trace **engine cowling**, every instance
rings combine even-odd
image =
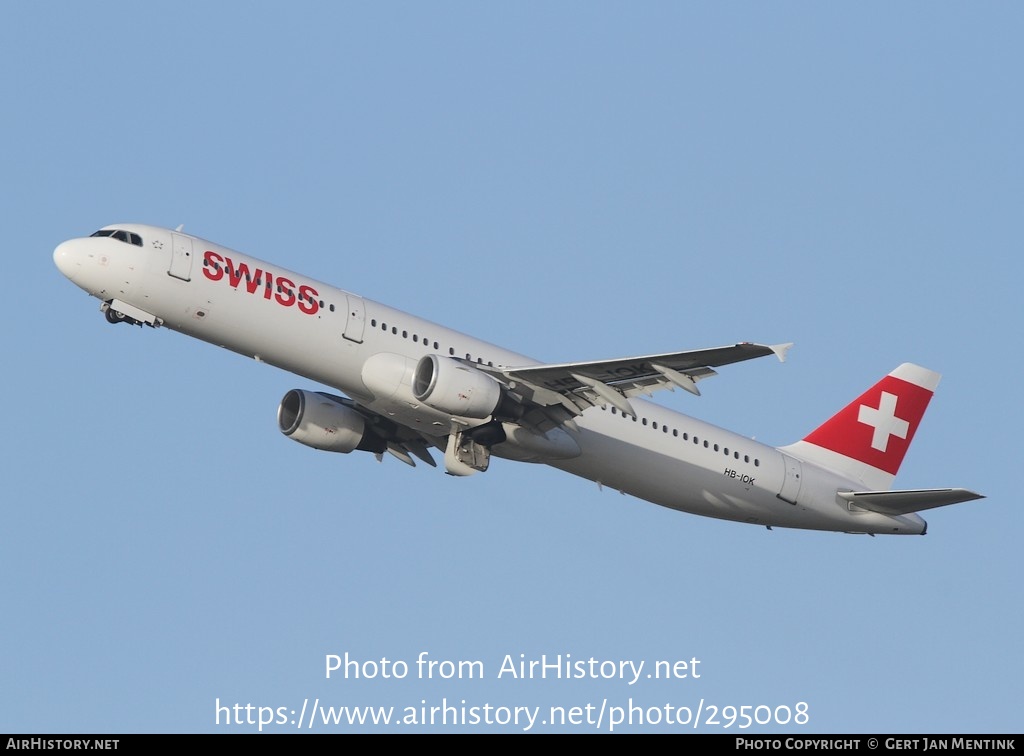
[[[413,383],[413,395],[418,400],[437,410],[461,417],[484,419],[493,414],[502,400],[502,385],[487,374],[450,358],[431,354],[420,359],[416,367]]]
[[[358,412],[321,393],[295,389],[288,392],[281,401],[277,415],[279,428],[283,434],[298,442],[319,450],[347,453],[359,448],[370,448],[364,441],[368,436],[365,420]]]

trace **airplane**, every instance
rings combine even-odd
[[[717,374],[716,368],[773,354],[782,362],[791,344],[766,345],[744,342],[719,347],[607,360],[547,364],[189,234],[152,225],[117,224],[57,245],[52,256],[61,273],[100,302],[107,322],[167,328],[270,364],[331,388],[331,392],[300,387],[286,392],[277,409],[278,428],[290,439],[322,451],[388,453],[413,467],[417,459],[436,468],[431,448],[443,453],[444,471],[456,477],[486,472],[493,457],[548,465],[628,495],[683,512],[757,525],[861,534],[926,534],[927,526],[919,511],[985,497],[962,488],[891,490],[896,474],[939,382],[939,374],[908,362],[899,366],[801,440],[777,449],[641,398],[661,389],[681,389],[699,397],[698,383]]]

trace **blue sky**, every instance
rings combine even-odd
[[[1021,728],[1020,443],[1021,214],[1024,186],[1020,81],[1024,11],[1014,3],[719,4],[475,3],[7,3],[0,12],[0,74],[4,95],[2,179],[7,236],[6,417],[0,732],[235,732],[257,727],[216,723],[216,702],[298,710],[302,705],[418,707],[465,701],[467,706],[790,706],[806,701],[810,723],[753,727],[747,732],[1019,732]],[[989,498],[928,513],[927,538],[873,538],[758,528],[671,512],[548,469],[499,461],[485,474],[462,480],[388,459],[312,452],[276,432],[275,407],[288,389],[320,387],[171,332],[109,327],[92,301],[53,268],[54,245],[122,220],[175,226],[552,363],[748,342],[796,342],[786,365],[766,360],[734,366],[702,385],[704,396],[658,396],[676,409],[776,445],[795,441],[902,361],[920,362],[945,376],[897,480],[898,487],[968,486]],[[699,680],[498,680],[504,656],[643,661],[700,659]],[[406,679],[324,679],[325,656],[409,662]],[[419,680],[414,663],[422,651],[435,660],[481,661],[484,679]],[[518,727],[469,725],[417,729],[494,731]],[[536,731],[590,731],[590,726],[536,726]],[[688,729],[645,724],[636,731]]]

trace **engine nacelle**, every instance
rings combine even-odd
[[[281,401],[277,414],[279,427],[284,434],[293,440],[319,450],[348,453],[358,448],[367,435],[365,419],[358,412],[320,393],[296,389],[288,392]]]
[[[482,419],[492,415],[502,400],[502,387],[500,383],[488,375],[451,358],[430,354],[421,358],[416,367],[413,383],[413,394],[416,399],[435,409],[455,416]]]

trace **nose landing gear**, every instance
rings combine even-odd
[[[107,321],[112,324],[124,323],[133,324],[139,324],[138,322],[122,313],[108,306],[107,307],[104,314]]]
[[[102,303],[100,308],[108,322],[112,324],[123,323],[140,326],[144,324],[155,326],[158,322],[156,318],[132,306],[115,299]]]

